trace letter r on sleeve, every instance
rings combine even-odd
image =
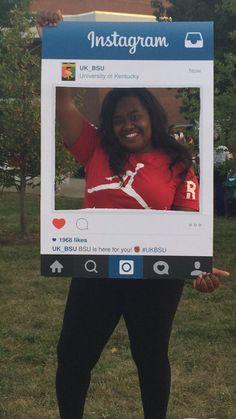
[[[191,181],[187,181],[186,198],[187,199],[191,199],[195,200],[196,199],[196,195],[195,193],[196,189],[196,185],[195,182]]]

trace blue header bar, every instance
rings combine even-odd
[[[213,60],[213,22],[152,22],[148,23],[140,22],[61,22],[55,27],[45,27],[43,33],[43,38],[42,59],[60,59],[123,60]]]

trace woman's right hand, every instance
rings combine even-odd
[[[63,21],[63,17],[60,10],[59,10],[55,12],[50,11],[44,12],[41,14],[39,16],[37,20],[36,27],[40,38],[42,38],[42,33],[43,27],[48,26],[56,26],[59,22]]]
[[[212,292],[218,288],[220,284],[220,282],[219,278],[222,277],[229,277],[230,273],[228,271],[224,271],[217,268],[213,268],[211,273],[203,273],[196,278],[193,282],[193,288],[194,288],[198,291],[204,293],[208,293]]]

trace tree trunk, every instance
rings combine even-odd
[[[19,191],[18,189],[19,197],[20,215],[20,234],[23,238],[26,232],[26,224],[25,205],[25,199],[26,185],[26,181],[25,177],[22,177],[20,182]]]

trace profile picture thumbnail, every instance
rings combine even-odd
[[[76,64],[74,63],[62,63],[62,72],[61,70],[62,81],[75,81],[76,77]]]

